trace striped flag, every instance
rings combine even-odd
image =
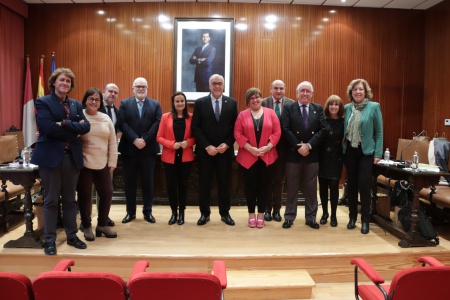
[[[32,90],[31,76],[30,69],[29,57],[27,57],[27,66],[25,82],[24,90],[23,115],[23,123],[22,128],[24,139],[24,143],[25,147],[31,146],[36,140],[36,133],[37,129],[36,126],[36,122],[34,102]]]
[[[42,54],[40,61],[40,69],[39,74],[38,87],[37,98],[43,97],[45,95],[44,92],[44,74],[43,69],[44,61],[44,57]]]
[[[52,54],[52,58],[51,71],[51,75],[56,69],[55,54],[55,52],[53,52]]]

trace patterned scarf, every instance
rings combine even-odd
[[[358,146],[360,139],[360,123],[361,113],[364,108],[368,104],[369,100],[370,99],[366,98],[360,103],[356,103],[352,100],[352,115],[350,116],[347,128],[347,133],[345,134],[348,134],[351,140],[351,147],[354,148],[358,148]]]

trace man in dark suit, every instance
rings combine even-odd
[[[189,61],[191,65],[196,65],[195,72],[194,80],[196,84],[196,92],[209,92],[209,78],[211,77],[213,70],[213,63],[215,58],[216,52],[216,48],[209,44],[210,40],[210,34],[208,31],[204,31],[201,36],[203,45],[195,49]]]
[[[153,182],[156,157],[160,150],[159,144],[155,141],[162,113],[160,105],[157,101],[147,97],[148,84],[145,78],[140,77],[135,79],[133,86],[134,96],[121,101],[119,112],[119,127],[122,133],[119,145],[119,149],[123,164],[125,187],[126,204],[127,214],[121,223],[127,223],[136,218],[137,175],[139,174],[141,178],[143,205],[143,211],[144,219],[151,223],[155,223],[155,219],[152,214],[153,194]]]
[[[282,218],[280,214],[283,190],[285,179],[285,167],[286,163],[284,155],[286,148],[286,143],[282,135],[282,137],[276,146],[278,157],[274,165],[274,169],[272,182],[270,184],[268,192],[268,200],[266,203],[266,207],[264,217],[265,221],[271,221],[272,219],[277,222],[281,222]],[[262,106],[275,110],[281,124],[281,116],[285,106],[295,101],[284,96],[286,87],[284,82],[280,80],[276,80],[271,83],[270,90],[273,95],[262,100]],[[273,215],[272,213],[273,208]]]
[[[119,116],[117,107],[114,104],[118,97],[119,93],[119,89],[117,85],[113,83],[109,83],[104,87],[103,94],[103,107],[101,106],[98,111],[102,112],[108,115],[111,119],[114,125],[117,134],[118,128],[118,116]],[[111,227],[115,225],[114,221],[108,217],[107,226]],[[113,171],[110,171],[111,177],[113,179]],[[98,197],[96,202],[98,207],[98,202],[99,198]],[[80,227],[81,229],[81,224]]]
[[[199,184],[200,188],[199,195],[199,201],[201,216],[197,223],[199,225],[205,225],[210,219],[210,207],[211,185],[213,174],[216,174],[218,189],[219,212],[221,216],[221,220],[232,227],[235,223],[229,214],[230,206],[230,194],[229,187],[231,167],[234,154],[234,126],[237,116],[237,103],[235,99],[223,95],[224,85],[224,79],[222,75],[215,74],[210,77],[209,82],[211,93],[207,96],[197,99],[194,105],[192,125],[192,131],[196,139],[196,144],[195,153],[198,166]]]
[[[86,244],[79,239],[76,234],[78,230],[76,221],[77,207],[75,196],[76,187],[80,171],[83,167],[83,159],[81,142],[78,136],[89,132],[90,125],[83,113],[81,103],[68,97],[69,92],[74,89],[74,73],[68,68],[58,68],[51,74],[48,83],[51,94],[36,100],[37,118],[37,124],[39,128],[39,135],[31,162],[39,166],[39,172],[44,188],[44,252],[48,255],[53,255],[57,253],[55,241],[60,197],[62,202],[64,230],[67,236],[67,244],[79,249],[86,249]]]
[[[287,143],[288,148],[286,152],[286,183],[287,197],[283,228],[290,228],[292,225],[297,215],[297,210],[298,192],[300,188],[305,197],[305,214],[306,224],[314,229],[319,229],[319,225],[316,222],[316,216],[318,204],[317,197],[317,178],[319,166],[319,153],[318,148],[322,138],[322,133],[324,126],[323,108],[318,104],[310,102],[314,91],[311,82],[303,81],[297,87],[296,92],[297,102],[285,106],[282,118],[282,128],[284,137]]]
[[[118,98],[119,93],[119,89],[117,85],[113,83],[108,83],[105,87],[103,91],[103,107],[101,107],[98,111],[102,112],[108,115],[111,119],[115,127],[116,132],[117,134],[118,128],[118,110],[116,106],[114,104]]]

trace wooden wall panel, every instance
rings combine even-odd
[[[314,101],[323,104],[330,94],[337,94],[347,103],[345,94],[348,83],[355,78],[366,78],[374,91],[374,100],[380,102],[384,117],[385,135],[385,146],[395,152],[398,138],[410,136],[415,131],[422,129],[422,112],[425,46],[424,11],[354,8],[319,6],[264,4],[208,3],[116,3],[107,4],[30,5],[29,18],[26,24],[26,53],[31,55],[32,61],[37,61],[41,54],[47,55],[45,77],[49,76],[51,52],[56,52],[57,66],[71,67],[76,76],[76,89],[72,92],[73,97],[80,100],[85,90],[92,85],[101,88],[108,82],[115,82],[120,88],[120,99],[131,96],[132,81],[139,76],[147,78],[149,85],[149,96],[160,101],[164,112],[170,110],[170,98],[173,91],[173,29],[164,29],[157,19],[160,14],[167,16],[171,25],[175,17],[213,17],[234,18],[236,23],[244,23],[248,26],[247,30],[235,30],[234,51],[233,95],[239,102],[239,109],[245,109],[244,92],[250,87],[255,86],[261,89],[264,96],[269,95],[270,83],[276,79],[283,79],[287,85],[287,96],[295,99],[295,87],[303,80],[311,80],[315,89]],[[276,27],[272,31],[264,27],[265,17],[270,14],[277,16]],[[38,64],[32,68],[32,74],[38,74]],[[96,13],[99,9],[106,11],[102,17]],[[107,18],[115,18],[115,22],[108,22]]]

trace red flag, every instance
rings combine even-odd
[[[24,139],[24,145],[27,147],[32,145],[36,140],[36,121],[34,104],[34,100],[32,94],[32,89],[30,67],[29,59],[27,56],[27,66],[25,82],[24,90],[23,115],[23,123],[22,128]]]
[[[44,57],[42,54],[40,61],[40,68],[38,85],[37,98],[43,97],[44,95],[44,74],[43,69],[44,61]]]

